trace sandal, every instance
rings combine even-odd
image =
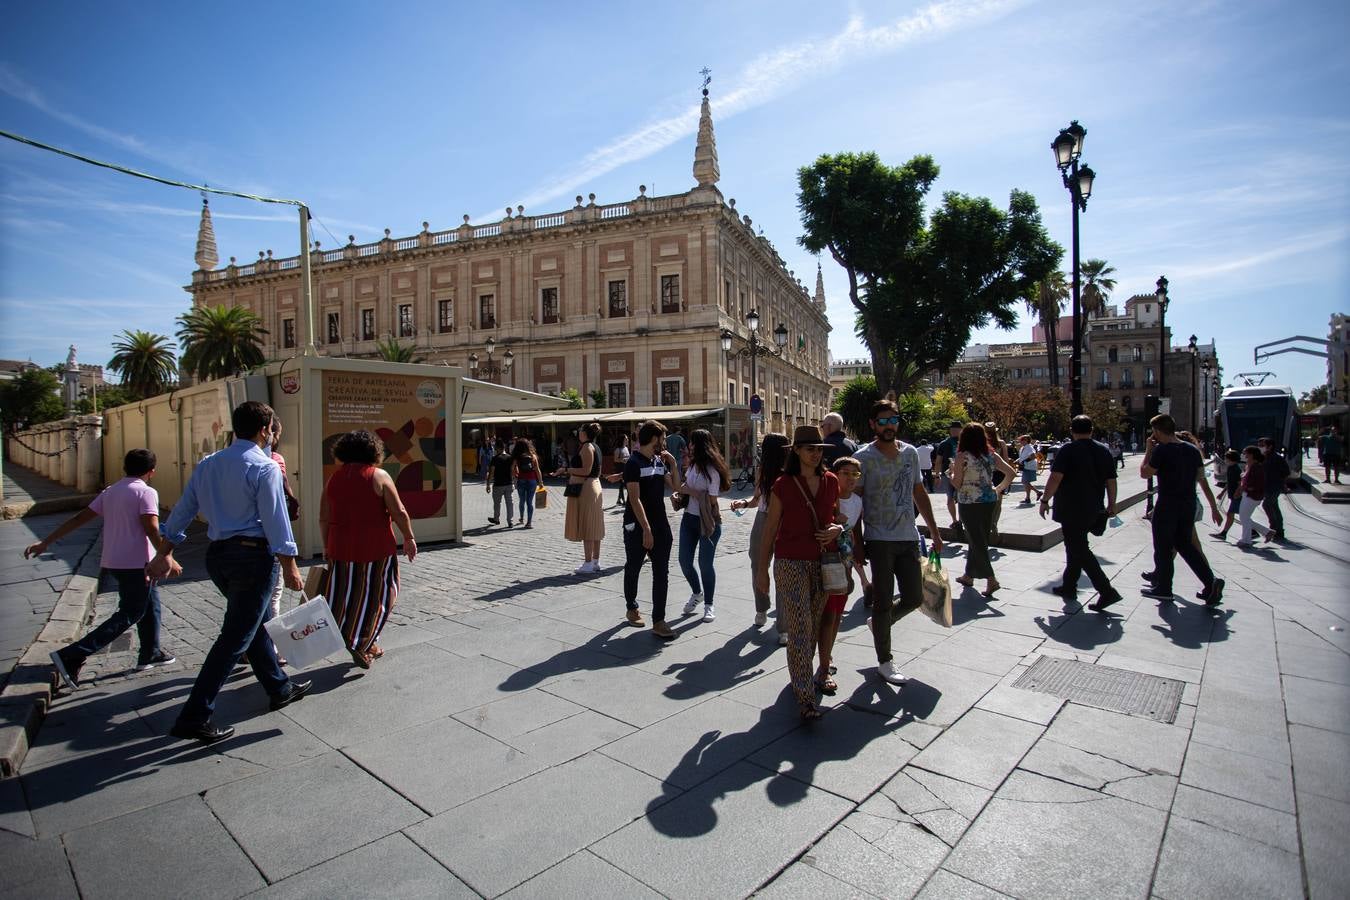
[[[379,659],[384,655],[383,649],[377,645],[374,645],[369,652],[369,655],[372,660]]]
[[[350,651],[354,664],[358,667],[364,669],[371,669],[371,660],[370,656],[355,650]]]
[[[824,679],[816,678],[814,682],[815,686],[823,695],[830,696],[834,696],[838,690],[838,686],[834,679],[828,676]]]
[[[822,710],[813,707],[811,708],[805,708],[800,711],[800,716],[803,723],[811,723],[820,720],[823,716]]]

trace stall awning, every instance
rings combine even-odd
[[[724,413],[725,407],[704,408],[664,407],[650,407],[620,410],[597,409],[565,410],[546,412],[523,412],[515,414],[488,414],[477,416],[464,416],[463,423],[469,426],[515,424],[535,426],[544,425],[579,425],[594,421],[600,424],[641,421],[655,419],[662,422],[685,421]]]
[[[663,423],[673,421],[685,421],[724,413],[724,407],[708,408],[686,408],[656,407],[654,408],[628,409],[608,415],[605,419],[611,421],[644,421],[650,419],[655,419]]]
[[[1311,410],[1303,415],[1312,415],[1324,418],[1341,416],[1350,412],[1350,406],[1342,404],[1327,404]]]
[[[468,423],[472,414],[486,415],[515,413],[517,418],[535,415],[566,407],[567,401],[555,396],[463,377],[462,382],[464,394],[462,411],[466,417],[463,421]],[[515,421],[515,418],[506,418],[505,422]]]

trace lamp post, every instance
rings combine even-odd
[[[495,363],[493,359],[496,343],[494,338],[489,337],[485,344],[485,360],[481,361],[477,353],[471,353],[468,359],[470,373],[472,377],[485,381],[499,383],[504,374],[511,370],[514,360],[514,353],[508,347],[500,363]]]
[[[1079,212],[1085,211],[1087,201],[1091,194],[1095,174],[1091,168],[1085,165],[1080,168],[1079,163],[1086,130],[1074,119],[1069,126],[1061,131],[1051,145],[1064,185],[1070,194],[1072,211],[1072,309],[1073,323],[1071,361],[1071,415],[1082,414],[1082,370],[1081,355],[1083,339],[1081,314],[1080,275]]]
[[[1166,365],[1167,343],[1165,320],[1166,309],[1169,303],[1168,280],[1165,275],[1158,278],[1156,284],[1156,295],[1159,308],[1159,365],[1158,396],[1160,400],[1166,395]]]
[[[1188,346],[1191,362],[1191,396],[1190,411],[1192,415],[1192,431],[1199,431],[1198,420],[1199,416],[1198,407],[1197,376],[1197,362],[1198,352],[1196,335],[1192,334],[1189,338]]]
[[[1203,440],[1209,440],[1209,434],[1212,429],[1212,409],[1210,405],[1210,380],[1212,369],[1211,362],[1207,358],[1201,365],[1201,370],[1203,377],[1201,394],[1202,402],[1202,409],[1201,416],[1203,423],[1201,436]]]
[[[720,341],[724,353],[731,357],[738,357],[749,360],[751,369],[751,395],[757,395],[757,358],[761,356],[781,356],[788,340],[788,331],[781,322],[773,330],[773,345],[768,344],[758,338],[760,318],[756,310],[750,310],[745,317],[745,321],[749,335],[746,346],[732,350],[734,334],[726,328],[721,332]],[[752,461],[758,446],[755,423],[752,417],[751,429]]]

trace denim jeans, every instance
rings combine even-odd
[[[516,486],[518,496],[520,517],[527,524],[532,524],[535,505],[535,493],[539,482],[532,480],[518,480]]]
[[[681,570],[693,593],[702,593],[704,605],[713,606],[716,579],[713,558],[721,533],[721,523],[717,525],[712,535],[706,538],[701,535],[701,517],[686,513],[681,518],[678,556]],[[693,567],[696,549],[698,557],[698,571]]]
[[[178,717],[180,723],[191,726],[209,721],[214,710],[215,699],[241,656],[247,657],[254,675],[270,696],[276,697],[288,691],[289,680],[278,664],[275,647],[262,626],[271,616],[270,602],[271,588],[278,573],[278,562],[265,546],[249,547],[234,541],[211,542],[206,554],[206,571],[227,601],[220,633],[208,653],[187,700]]]
[[[147,662],[159,648],[158,637],[161,618],[161,607],[156,585],[148,582],[143,569],[107,569],[108,573],[117,580],[119,597],[118,609],[106,620],[65,651],[76,665],[82,664],[86,658],[104,648],[133,625],[137,626],[139,641],[139,662]]]

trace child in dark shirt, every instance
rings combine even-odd
[[[1228,498],[1228,508],[1224,525],[1219,531],[1212,533],[1213,537],[1225,539],[1239,512],[1242,494],[1241,485],[1242,470],[1239,463],[1240,457],[1238,451],[1231,449],[1225,453],[1226,468],[1225,473],[1225,484],[1221,494]]]

